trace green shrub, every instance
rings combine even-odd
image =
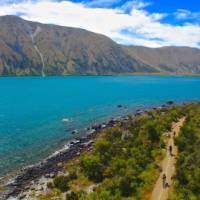
[[[193,200],[200,200],[200,192],[199,194],[200,188],[200,152],[199,148],[200,144],[200,104],[194,104],[186,107],[185,111],[185,115],[187,116],[186,122],[182,128],[178,138],[176,138],[175,142],[179,149],[179,154],[178,159],[176,165],[176,175],[174,179],[174,188],[172,196],[172,200],[180,200],[184,199]]]
[[[67,193],[66,196],[66,200],[78,200],[79,198],[79,197],[78,193],[74,192],[70,192],[72,193]]]
[[[47,185],[48,188],[51,189],[54,187],[53,182],[48,182]]]
[[[71,170],[73,171],[70,171],[68,176],[70,180],[78,179],[77,178],[77,174],[76,170]]]
[[[83,157],[82,155],[80,162],[81,160],[80,166],[81,164],[81,169],[86,176],[90,179],[97,182],[101,181],[103,177],[102,173],[103,171],[103,165],[101,163],[100,159],[98,155],[84,155]]]
[[[55,187],[59,189],[60,191],[64,192],[68,190],[69,188],[68,184],[69,180],[69,177],[67,176],[58,176],[54,178],[53,182]]]

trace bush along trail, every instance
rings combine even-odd
[[[178,147],[179,153],[178,158],[176,164],[176,174],[173,180],[173,189],[170,196],[170,200],[200,200],[200,104],[196,104],[194,105],[190,105],[186,107],[185,112],[187,117],[178,137],[175,139],[175,143]]]

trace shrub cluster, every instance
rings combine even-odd
[[[172,199],[177,200],[199,200],[200,198],[200,142],[200,104],[194,104],[196,105],[191,105],[186,108],[185,113],[187,117],[186,121],[184,125],[181,130],[180,136],[176,139],[176,143],[179,149],[179,154],[176,166],[176,174],[174,184],[174,194],[172,195]]]

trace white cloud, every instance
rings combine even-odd
[[[200,12],[192,12],[188,10],[184,9],[178,9],[175,13],[175,17],[178,19],[182,20],[186,20],[191,19],[200,20],[199,17],[200,19]]]
[[[24,13],[23,18],[28,20],[61,25],[75,27],[79,27],[109,36],[119,42],[126,44],[142,45],[146,46],[155,47],[167,45],[186,46],[199,47],[198,45],[200,41],[200,26],[194,24],[177,25],[163,24],[161,21],[165,14],[154,13],[150,14],[140,7],[133,7],[130,13],[124,13],[124,10],[120,8],[116,9],[100,8],[93,8],[89,7],[83,3],[75,3],[68,1],[63,1],[59,2],[48,0],[44,0],[33,3],[35,2],[28,1],[28,2],[9,5],[4,5],[0,7],[0,15]],[[129,34],[122,32],[125,29],[129,30]]]

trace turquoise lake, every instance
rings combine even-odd
[[[0,177],[1,177],[24,166],[35,163],[51,154],[56,150],[62,147],[66,141],[72,138],[71,130],[76,129],[80,131],[92,124],[104,121],[112,117],[116,117],[132,112],[137,109],[148,108],[161,105],[167,101],[172,100],[178,103],[192,101],[200,100],[200,78],[196,77],[183,77],[135,76],[71,76],[67,77],[1,77],[0,80]],[[119,104],[128,108],[117,108]]]

